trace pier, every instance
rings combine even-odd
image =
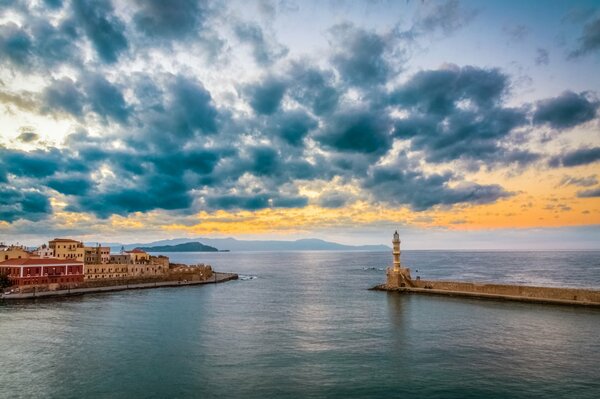
[[[464,297],[483,299],[504,300],[526,302],[584,306],[600,308],[600,290],[591,289],[544,287],[476,282],[430,280],[412,279],[409,268],[402,267],[400,259],[400,240],[397,230],[393,237],[393,266],[386,269],[386,283],[372,288],[376,290],[413,294],[419,294]]]

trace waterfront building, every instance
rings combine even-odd
[[[130,256],[130,263],[137,264],[144,264],[149,263],[150,259],[150,254],[138,248],[136,248],[130,251],[125,251],[125,255],[126,254]]]
[[[113,254],[109,256],[109,262],[105,264],[90,264],[86,263],[85,272],[85,280],[111,279],[120,279],[138,277],[159,277],[168,274],[169,270],[169,258],[161,255],[157,256],[152,256],[141,250],[135,250],[117,254]]]
[[[128,264],[114,264],[110,263],[104,264],[91,264],[85,263],[85,280],[112,279],[124,279],[128,277]]]
[[[103,247],[99,245],[93,247],[84,247],[84,264],[105,264],[110,262],[110,247]]]
[[[28,258],[32,255],[22,246],[18,246],[12,245],[7,246],[3,244],[0,244],[0,261],[3,261],[11,259],[17,259]]]
[[[85,256],[85,247],[82,242],[71,239],[57,238],[53,240],[49,241],[49,247],[54,250],[54,255],[56,258],[63,259],[75,260],[80,262],[84,262]]]
[[[44,243],[43,245],[37,248],[34,252],[35,255],[41,258],[54,258],[54,250]]]
[[[56,284],[67,285],[72,285],[83,282],[84,278],[84,270],[83,263],[78,261],[61,259],[29,257],[30,258],[10,259],[0,263],[0,274],[6,274],[14,285],[19,286],[32,286]]]

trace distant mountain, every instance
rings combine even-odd
[[[154,252],[167,252],[167,250],[157,250],[153,247],[171,246],[193,242],[200,242],[207,246],[219,248],[219,250],[240,251],[310,251],[321,250],[354,251],[390,251],[390,247],[383,245],[361,245],[357,246],[340,244],[319,239],[301,239],[293,241],[273,240],[239,240],[232,238],[212,238],[197,237],[193,238],[182,238],[163,240],[147,243],[122,244],[116,243],[107,243],[103,245],[110,246],[113,251],[119,251],[123,245],[126,250],[130,250],[137,247],[152,247]]]
[[[137,247],[147,252],[216,252],[220,251],[216,248],[211,246],[205,245],[199,242],[189,242],[175,245],[163,245],[144,247]]]

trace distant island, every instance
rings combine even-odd
[[[217,248],[211,246],[205,245],[199,242],[188,242],[175,245],[164,245],[145,247],[138,247],[142,250],[148,252],[220,252]]]
[[[215,247],[213,251],[225,252],[230,251],[318,251],[373,251],[386,252],[392,249],[386,245],[346,245],[319,239],[301,239],[292,241],[280,240],[240,240],[233,238],[219,238],[192,237],[188,238],[178,238],[158,241],[147,243],[133,243],[129,244],[117,243],[104,243],[115,250],[123,248],[129,250],[139,247],[151,252],[198,251],[203,251],[189,249],[181,250],[172,248],[182,244],[203,243],[202,245]]]

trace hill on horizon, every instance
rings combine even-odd
[[[126,250],[130,250],[137,247],[144,248],[162,246],[174,246],[194,242],[198,242],[204,245],[228,251],[294,251],[329,250],[352,251],[389,251],[390,247],[383,245],[363,245],[355,246],[336,243],[319,239],[279,240],[239,240],[231,237],[225,238],[214,238],[197,237],[193,238],[181,238],[161,240],[148,243],[133,243],[129,244],[115,243],[105,243],[106,246],[110,246],[112,250],[120,250],[122,246]],[[168,252],[165,249],[160,251]],[[158,252],[154,248],[153,252]]]
[[[140,247],[136,247],[147,252],[216,252],[220,251],[217,248],[200,243],[200,242],[195,241],[193,242],[189,242],[173,245],[163,245]]]

